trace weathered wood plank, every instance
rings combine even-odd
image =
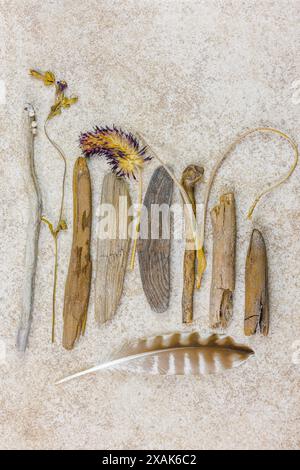
[[[107,215],[103,213],[102,216],[106,215],[105,220],[105,224],[100,220],[97,235],[97,253],[95,291],[95,315],[96,321],[100,324],[104,323],[112,318],[116,312],[121,298],[126,270],[130,244],[129,227],[132,217],[128,215],[131,202],[127,182],[111,173],[105,176],[103,182],[101,198],[101,212],[109,211]]]
[[[173,181],[163,166],[159,166],[154,172],[150,181],[144,200],[141,216],[140,237],[137,245],[138,249],[140,273],[144,292],[150,306],[153,311],[160,313],[166,311],[169,305],[170,291],[170,249],[171,245],[170,234],[170,212],[168,209],[171,203],[173,191]]]
[[[183,272],[183,282],[182,305],[182,319],[183,323],[192,323],[193,319],[193,301],[195,286],[195,268],[196,254],[194,238],[192,236],[192,228],[189,214],[186,209],[185,217],[186,237],[186,246],[184,255]],[[195,195],[194,193],[196,184],[201,181],[204,171],[202,167],[195,165],[190,165],[183,171],[181,183],[185,190],[192,206],[193,213],[196,218],[196,206]]]
[[[92,266],[90,254],[90,243],[92,218],[91,184],[89,171],[86,159],[80,156],[75,163],[73,175],[73,239],[67,279],[65,288],[64,309],[63,316],[64,320],[63,339],[63,346],[67,349],[72,349],[79,336],[84,333],[86,322],[90,291]]]
[[[210,296],[210,324],[212,328],[221,328],[226,329],[231,320],[233,312],[233,304],[232,299],[235,286],[235,258],[236,236],[236,224],[235,201],[233,192],[221,196],[219,205],[213,208],[211,212],[211,216],[213,228],[213,253],[212,276]]]
[[[267,336],[269,331],[269,308],[267,254],[264,239],[261,233],[255,228],[252,233],[249,246],[246,260],[245,279],[245,308],[244,331],[245,335],[248,336],[255,334],[258,329],[265,336]]]

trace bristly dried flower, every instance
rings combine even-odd
[[[128,133],[114,126],[112,128],[106,127],[100,127],[96,126],[93,131],[80,134],[80,146],[85,156],[88,157],[95,155],[100,155],[104,156],[111,167],[112,171],[119,177],[132,177],[136,180],[136,173],[140,173],[145,163],[153,158],[147,154],[147,146],[141,146],[137,139],[130,132]]]

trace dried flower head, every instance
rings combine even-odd
[[[50,71],[42,72],[36,70],[30,69],[30,75],[42,81],[43,81],[44,85],[49,86],[55,86],[55,101],[51,108],[50,112],[47,119],[49,120],[58,115],[61,114],[62,109],[67,108],[78,101],[78,97],[72,95],[69,99],[64,93],[68,86],[66,81],[62,80],[56,80],[54,73]]]
[[[81,134],[80,139],[80,146],[85,156],[88,157],[95,155],[101,155],[105,157],[112,168],[112,171],[119,177],[125,176],[129,177],[132,176],[135,180],[135,174],[141,171],[146,161],[150,161],[153,157],[146,155],[147,150],[146,146],[141,146],[136,138],[130,133],[125,132],[113,126],[112,128],[106,127],[100,128],[96,126],[93,131]]]

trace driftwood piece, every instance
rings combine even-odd
[[[221,196],[219,205],[213,208],[211,212],[211,216],[213,229],[213,251],[212,276],[210,296],[210,326],[213,328],[221,328],[226,329],[231,320],[233,313],[233,303],[232,299],[235,286],[235,256],[236,234],[236,224],[235,201],[233,192]]]
[[[24,352],[27,346],[32,320],[35,286],[35,281],[38,252],[38,246],[42,212],[42,197],[35,169],[34,152],[34,140],[36,133],[36,123],[35,112],[31,104],[28,104],[25,109],[28,115],[27,143],[29,160],[30,176],[28,180],[27,189],[30,205],[29,220],[28,220],[26,244],[25,259],[25,278],[23,291],[21,317],[17,337],[16,346],[18,350]]]
[[[63,346],[67,349],[72,349],[76,340],[84,333],[86,322],[89,299],[91,279],[92,265],[90,255],[90,244],[92,217],[91,184],[89,171],[86,159],[80,156],[75,163],[73,175],[73,239],[67,279],[65,288],[64,309],[63,315],[64,319],[63,340]]]
[[[184,255],[183,272],[183,282],[182,305],[182,319],[183,323],[192,323],[193,319],[193,300],[195,285],[195,269],[196,253],[194,241],[191,231],[190,217],[185,213],[186,241],[186,246]],[[196,165],[190,165],[183,171],[181,183],[185,190],[192,206],[193,213],[196,218],[196,204],[194,190],[195,190],[195,186],[202,178],[204,172],[203,168]]]
[[[128,231],[132,217],[128,215],[131,202],[127,182],[111,173],[105,176],[103,182],[101,198],[101,211],[106,212],[108,209],[108,214],[105,219],[105,225],[102,220],[100,223],[97,238],[97,261],[95,287],[95,315],[96,321],[100,324],[104,323],[112,318],[115,314],[119,304],[123,289],[123,285],[126,271],[128,256],[130,248],[130,239]]]
[[[244,331],[245,335],[248,336],[253,335],[259,329],[264,336],[267,336],[269,331],[269,308],[268,285],[267,253],[263,235],[255,228],[252,233],[249,246],[246,260],[245,279],[245,308]]]
[[[140,237],[138,243],[138,252],[140,272],[143,289],[149,304],[152,310],[159,313],[165,312],[169,306],[170,290],[170,248],[171,244],[170,235],[170,214],[169,207],[171,203],[173,191],[173,180],[163,166],[159,166],[154,172],[150,181],[144,200],[141,215]]]

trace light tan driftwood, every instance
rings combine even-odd
[[[101,227],[101,221],[97,236],[97,260],[95,288],[95,315],[96,321],[100,324],[104,323],[112,318],[115,314],[121,298],[131,240],[128,234],[129,225],[133,217],[128,215],[131,204],[131,200],[128,189],[127,182],[111,173],[105,176],[103,182],[101,198],[101,208],[105,212],[105,204],[110,212],[105,216],[105,226]]]
[[[254,335],[258,329],[264,336],[268,336],[269,326],[269,308],[268,287],[267,256],[265,244],[262,234],[255,228],[252,233],[249,246],[246,260],[245,279],[245,310],[244,331],[246,336]]]
[[[186,231],[186,246],[184,255],[183,272],[183,282],[182,305],[182,319],[183,323],[192,323],[193,319],[193,300],[195,285],[195,271],[196,251],[194,241],[192,234],[192,228],[190,224],[190,218],[186,215],[185,219]],[[187,194],[195,216],[196,216],[196,205],[194,192],[195,186],[202,178],[204,172],[203,168],[196,165],[190,165],[183,171],[181,183]]]
[[[233,192],[221,196],[219,205],[213,208],[211,212],[211,216],[213,228],[213,253],[212,276],[210,296],[210,326],[213,328],[226,328],[231,320],[233,312],[232,298],[235,285],[235,260],[236,228],[235,201]]]
[[[92,217],[91,187],[90,176],[86,159],[80,156],[75,163],[73,177],[73,240],[68,273],[65,289],[64,307],[63,318],[64,316],[63,345],[66,349],[72,349],[76,340],[84,333],[86,321],[90,290],[92,265],[90,255],[90,244]]]

